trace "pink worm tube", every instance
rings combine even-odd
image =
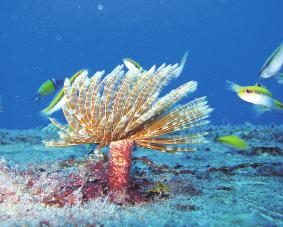
[[[110,195],[119,192],[126,193],[127,189],[129,186],[129,177],[131,165],[132,151],[133,145],[133,141],[127,140],[121,140],[119,141],[111,142],[110,145],[109,159],[108,176],[108,187],[109,193]]]

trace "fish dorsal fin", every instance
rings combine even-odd
[[[260,83],[256,83],[255,86],[262,87],[266,87],[264,86]]]
[[[264,86],[263,85],[259,86],[258,85],[257,83],[255,86],[251,86],[253,90],[263,95],[265,95],[269,97],[272,97],[273,96],[271,92]]]

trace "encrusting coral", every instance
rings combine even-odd
[[[205,97],[198,98],[186,104],[177,107],[176,103],[189,94],[195,91],[197,87],[197,82],[191,81],[180,86],[162,97],[158,98],[163,88],[172,80],[181,74],[185,61],[185,56],[180,64],[169,65],[163,64],[158,69],[154,66],[147,71],[129,70],[125,73],[122,65],[117,66],[114,70],[103,78],[104,71],[96,72],[90,79],[86,70],[81,72],[76,81],[72,85],[67,78],[64,84],[64,91],[66,103],[62,108],[68,125],[64,125],[50,117],[51,122],[60,129],[59,133],[60,141],[44,141],[46,146],[68,146],[93,143],[98,144],[98,149],[110,144],[108,171],[108,191],[110,195],[116,194],[125,195],[129,184],[129,174],[131,163],[132,149],[134,145],[164,152],[182,152],[195,150],[190,144],[197,144],[205,141],[206,132],[199,132],[191,134],[180,133],[184,130],[209,123],[206,119],[212,110],[208,105]]]

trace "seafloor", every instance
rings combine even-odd
[[[85,226],[230,226],[283,226],[283,126],[257,126],[249,124],[240,125],[207,126],[209,144],[201,145],[196,152],[172,154],[138,148],[134,152],[134,159],[132,169],[132,181],[139,185],[136,190],[149,199],[142,201],[122,205],[110,203],[105,196],[94,199],[90,196],[86,200],[87,191],[83,196],[84,185],[67,179],[79,179],[80,182],[90,169],[85,163],[96,162],[96,156],[92,155],[92,161],[87,158],[93,147],[89,146],[82,146],[66,148],[45,148],[41,140],[54,137],[54,131],[46,129],[42,130],[38,129],[22,131],[12,130],[0,130],[0,226],[70,226],[74,225]],[[218,135],[226,135],[235,134],[246,140],[251,146],[246,150],[235,150],[214,142],[214,138]],[[50,194],[63,189],[57,187],[63,184],[59,181],[66,181],[64,185],[71,185],[67,194],[58,194],[50,199]],[[89,183],[91,190],[96,180],[94,180]]]

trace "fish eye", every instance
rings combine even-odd
[[[248,89],[246,89],[246,93],[250,93],[248,94],[252,93],[252,90]]]

